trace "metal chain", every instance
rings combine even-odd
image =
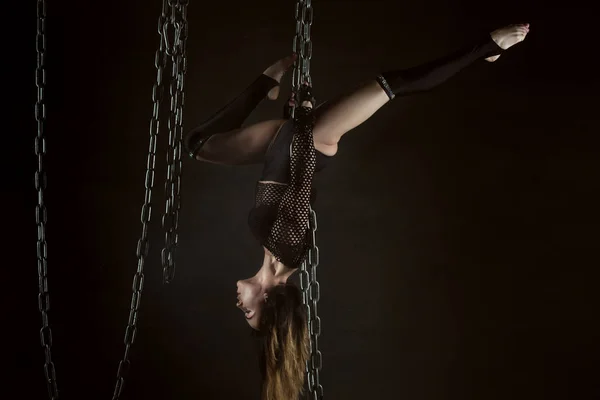
[[[167,0],[163,0],[161,15],[158,22],[158,32],[160,36],[160,43],[155,55],[155,66],[157,71],[156,80],[152,90],[153,112],[150,124],[150,136],[145,178],[145,188],[144,203],[141,209],[141,216],[142,230],[140,239],[138,240],[136,254],[138,261],[137,270],[134,276],[132,286],[132,294],[129,317],[124,338],[125,349],[123,358],[119,363],[116,382],[113,394],[113,400],[118,400],[123,391],[124,381],[130,366],[129,355],[131,347],[135,340],[136,334],[139,307],[142,294],[144,279],[144,264],[149,251],[148,232],[152,209],[151,199],[154,182],[156,151],[156,141],[160,128],[159,111],[164,89],[163,84],[163,75],[167,59],[167,55],[165,49],[164,26],[167,22]]]
[[[319,264],[319,249],[316,243],[317,219],[316,212],[311,209],[310,214],[311,244],[307,258],[301,267],[300,278],[303,295],[303,301],[307,312],[308,326],[310,338],[311,354],[306,367],[308,390],[312,396],[312,400],[321,400],[323,397],[323,387],[320,382],[320,371],[322,367],[322,354],[318,347],[318,339],[321,333],[321,320],[318,314],[318,302],[320,299],[320,287],[317,277],[317,268]]]
[[[303,301],[307,314],[311,351],[311,355],[306,367],[308,390],[313,400],[321,400],[323,396],[323,387],[320,382],[320,371],[322,367],[322,354],[318,347],[318,339],[321,333],[321,320],[318,314],[318,302],[320,298],[320,287],[317,277],[317,268],[319,264],[319,249],[316,243],[317,217],[311,206],[309,224],[311,231],[311,241],[307,259],[301,264],[300,283],[303,295]],[[312,88],[312,79],[310,73],[310,64],[312,56],[311,28],[313,21],[313,9],[310,0],[297,0],[295,12],[296,26],[296,32],[293,43],[293,50],[298,56],[292,75],[292,94],[290,114],[293,119],[295,113],[295,109],[299,104],[300,91],[303,83]]]
[[[297,54],[298,58],[294,66],[292,77],[292,96],[296,96],[299,92],[301,85],[305,83],[312,87],[312,79],[310,75],[310,64],[312,56],[312,42],[310,36],[313,19],[313,9],[311,4],[311,0],[297,0],[295,11],[296,27],[296,33],[293,42],[293,52]],[[294,105],[290,111],[292,119],[295,114],[296,98],[292,97],[291,101]]]
[[[180,193],[182,170],[182,161],[181,157],[182,147],[183,127],[184,81],[187,66],[186,51],[186,44],[188,27],[187,18],[187,7],[189,0],[168,0],[168,5],[171,9],[171,19],[164,27],[164,32],[163,36],[166,40],[166,52],[171,57],[172,65],[172,72],[170,86],[171,101],[170,106],[170,114],[168,122],[169,136],[169,147],[167,153],[167,173],[165,185],[165,194],[166,198],[165,209],[162,219],[162,225],[165,232],[165,246],[161,252],[161,258],[163,269],[163,279],[164,283],[170,283],[174,277],[175,261],[175,252],[178,242],[178,231],[179,212],[181,208],[181,197]],[[169,40],[168,30],[173,30],[173,41]]]
[[[37,98],[35,106],[35,117],[37,125],[37,136],[35,140],[35,154],[39,163],[35,175],[35,186],[38,196],[38,203],[36,207],[37,241],[38,283],[38,305],[42,320],[42,327],[40,331],[40,339],[45,355],[44,372],[50,399],[55,400],[59,398],[56,377],[55,365],[52,360],[51,348],[52,344],[52,333],[49,321],[48,314],[50,307],[47,273],[47,248],[46,235],[47,209],[44,203],[44,191],[47,185],[47,178],[43,163],[46,152],[46,145],[44,132],[46,115],[45,100],[46,70],[45,72],[46,32],[45,20],[46,16],[46,5],[45,0],[37,0],[37,26],[36,45],[37,57],[36,76]]]

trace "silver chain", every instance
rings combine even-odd
[[[163,260],[166,253],[167,266],[163,261],[165,281],[172,279],[174,266],[173,257],[174,248],[177,243],[177,231],[178,213],[181,207],[180,190],[182,162],[181,156],[183,125],[182,121],[184,98],[184,77],[186,69],[185,44],[187,36],[187,7],[189,0],[163,0],[158,26],[160,41],[155,55],[156,79],[152,92],[153,110],[150,126],[150,137],[146,168],[144,203],[141,210],[142,233],[137,245],[136,255],[138,259],[137,270],[133,279],[129,318],[124,339],[125,349],[123,358],[119,363],[113,399],[117,400],[121,396],[124,385],[124,381],[130,366],[129,355],[136,336],[138,313],[144,282],[144,264],[149,251],[148,231],[152,210],[151,200],[154,183],[156,152],[156,141],[160,128],[159,112],[164,90],[163,77],[168,55],[173,63],[172,79],[170,87],[171,103],[169,123],[169,148],[167,158],[167,180],[165,187],[167,194],[167,203],[163,223],[166,233],[166,247],[163,251]],[[38,304],[42,317],[42,327],[40,331],[40,339],[45,351],[45,362],[44,369],[50,400],[58,400],[55,367],[51,357],[52,334],[48,318],[48,312],[50,308],[47,274],[47,247],[45,231],[47,212],[43,196],[47,181],[43,165],[43,158],[46,152],[44,132],[45,113],[44,92],[46,81],[44,65],[46,44],[45,31],[45,21],[46,13],[45,0],[37,0],[37,35],[36,39],[37,61],[36,77],[37,97],[35,116],[37,124],[37,136],[35,142],[35,153],[38,159],[38,168],[35,175],[35,186],[38,193],[38,204],[36,208],[36,219],[38,235],[37,248],[39,287]],[[169,35],[169,27],[174,30],[171,42]]]
[[[37,59],[36,76],[37,98],[35,106],[35,117],[37,125],[37,136],[35,140],[35,154],[39,163],[35,175],[35,186],[38,196],[38,203],[36,207],[37,242],[38,280],[39,293],[38,298],[38,305],[42,320],[42,327],[40,331],[40,339],[45,355],[44,372],[50,399],[55,400],[59,398],[56,377],[55,365],[52,360],[51,348],[52,344],[52,333],[49,323],[48,312],[50,308],[47,273],[47,248],[46,235],[47,209],[44,203],[44,193],[47,183],[47,178],[43,163],[46,152],[46,146],[44,132],[46,115],[45,100],[46,70],[45,72],[46,32],[45,22],[46,14],[46,5],[45,0],[37,0],[37,28],[36,43]]]
[[[146,166],[144,203],[141,209],[141,219],[142,227],[141,236],[137,244],[136,256],[138,260],[137,270],[133,278],[130,311],[124,339],[125,349],[123,358],[119,363],[116,382],[113,394],[113,400],[119,399],[123,391],[124,381],[130,366],[129,356],[131,347],[135,340],[137,327],[138,311],[141,299],[144,281],[144,264],[149,251],[148,232],[152,209],[152,191],[154,184],[157,138],[160,128],[159,112],[164,90],[163,83],[163,76],[167,61],[167,39],[165,35],[165,26],[168,22],[169,8],[166,0],[163,0],[161,15],[158,22],[158,32],[160,36],[159,46],[155,54],[156,79],[152,91],[153,112],[150,122],[150,132],[149,147]]]
[[[311,207],[310,215],[311,243],[307,258],[301,265],[300,278],[300,283],[303,294],[303,301],[307,314],[311,350],[311,354],[306,366],[308,390],[311,396],[311,400],[321,400],[323,397],[323,387],[320,382],[320,371],[322,367],[322,354],[319,349],[318,344],[318,339],[321,333],[321,320],[318,314],[318,302],[320,299],[320,287],[317,277],[317,268],[319,264],[319,249],[316,243],[317,219],[316,213]]]
[[[310,64],[312,56],[312,42],[310,37],[313,20],[313,9],[311,4],[311,0],[297,0],[295,11],[296,29],[296,33],[293,42],[293,52],[297,54],[298,58],[294,66],[292,77],[292,93],[297,96],[302,84],[305,83],[312,87],[312,79],[310,75]],[[294,118],[296,101],[291,111],[291,117]]]
[[[183,127],[184,81],[187,66],[186,51],[186,46],[188,26],[187,19],[187,7],[189,0],[168,0],[168,5],[171,9],[171,20],[164,27],[163,37],[168,38],[168,30],[173,29],[173,41],[167,41],[166,53],[171,57],[172,65],[172,72],[169,92],[171,97],[170,114],[168,122],[169,136],[169,147],[167,153],[167,173],[165,185],[165,193],[166,197],[165,210],[162,219],[162,225],[165,232],[165,246],[161,252],[161,258],[163,269],[163,279],[164,283],[170,283],[174,277],[175,261],[175,252],[178,242],[178,232],[179,212],[181,208],[181,197],[180,193],[182,172],[182,161],[181,157],[182,147]]]
[[[322,355],[318,346],[318,339],[321,333],[321,320],[318,314],[318,302],[320,298],[320,287],[317,277],[317,268],[319,264],[319,249],[316,243],[317,217],[315,212],[311,207],[309,223],[311,231],[311,241],[307,259],[301,264],[300,279],[300,285],[302,290],[303,301],[307,314],[311,354],[306,366],[308,390],[312,400],[321,400],[323,396],[323,387],[320,382],[320,371],[322,367]],[[297,0],[295,12],[296,26],[296,32],[293,43],[293,50],[298,56],[293,72],[292,78],[293,106],[291,110],[292,119],[295,114],[295,108],[299,105],[297,99],[302,85],[306,84],[312,88],[312,79],[310,73],[310,64],[312,56],[311,28],[313,21],[313,9],[310,0]]]

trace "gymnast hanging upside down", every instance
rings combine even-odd
[[[266,121],[242,128],[242,124],[252,111],[265,97],[275,101],[279,93],[279,84],[284,74],[295,61],[295,55],[282,59],[265,70],[245,91],[201,125],[185,135],[185,145],[190,156],[198,160],[221,164],[235,165],[264,163],[263,173],[257,185],[255,206],[249,214],[250,229],[264,249],[264,263],[253,277],[237,282],[237,307],[242,310],[248,324],[257,331],[262,339],[261,369],[263,374],[263,399],[296,399],[303,386],[305,362],[308,357],[309,347],[306,316],[302,306],[301,291],[294,285],[286,283],[305,258],[308,247],[308,208],[313,200],[311,184],[313,172],[321,171],[335,155],[343,135],[366,121],[380,108],[392,99],[432,89],[479,59],[494,62],[503,51],[524,40],[529,31],[529,24],[518,24],[495,30],[481,41],[445,57],[413,68],[385,72],[349,93],[321,105],[314,110],[314,125],[312,135],[295,131],[293,121],[280,119]],[[308,102],[301,110],[313,107]]]

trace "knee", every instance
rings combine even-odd
[[[330,144],[315,141],[314,144],[315,149],[321,153],[327,156],[333,156],[337,153],[338,149],[338,143]]]

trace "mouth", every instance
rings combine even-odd
[[[244,307],[242,302],[239,298],[239,292],[238,295],[236,306],[237,307],[244,312],[245,318],[247,319],[251,319],[254,314],[254,312]]]
[[[244,313],[245,318],[247,319],[251,319],[254,314],[254,312],[245,308],[246,307],[239,307]]]

